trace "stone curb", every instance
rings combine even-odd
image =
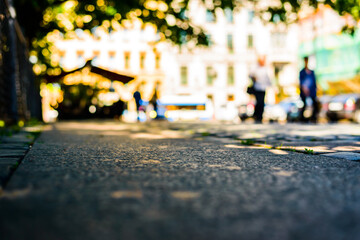
[[[20,131],[10,136],[0,136],[0,194],[10,179],[12,175],[20,164],[30,149],[34,142],[37,137],[41,131],[41,128],[37,127],[27,127],[29,128],[24,128]]]

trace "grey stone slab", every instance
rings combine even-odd
[[[5,138],[7,139],[3,139],[2,142],[5,143],[21,143],[28,144],[33,140],[29,139],[19,139],[9,138]]]
[[[0,167],[4,166],[2,165],[11,164],[16,164],[19,160],[21,158],[0,158]]]
[[[15,135],[7,137],[3,137],[1,140],[2,143],[28,143],[32,141],[33,141],[34,137],[32,135],[28,134],[15,134]]]
[[[336,158],[340,158],[352,161],[360,161],[360,153],[346,152],[335,152],[337,153],[333,153],[323,154],[323,156],[326,156]]]
[[[3,157],[20,157],[25,155],[26,151],[27,150],[19,150],[9,149],[11,150],[7,149],[0,149],[0,158]]]
[[[29,145],[27,144],[22,143],[18,144],[14,143],[1,143],[0,146],[0,150],[3,149],[10,149],[21,150],[25,150],[29,149]]]

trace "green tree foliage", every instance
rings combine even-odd
[[[339,15],[344,16],[348,16],[352,18],[353,22],[348,22],[349,25],[344,27],[344,30],[353,33],[356,27],[356,23],[359,23],[360,19],[360,0],[281,0],[278,4],[274,6],[270,6],[267,10],[271,15],[271,21],[278,20],[286,22],[297,20],[298,15],[297,14],[302,9],[311,7],[312,9],[316,9],[320,4],[329,6],[336,11]],[[296,18],[293,18],[294,14],[296,14]]]

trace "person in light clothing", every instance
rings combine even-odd
[[[251,72],[250,77],[253,82],[254,90],[255,90],[254,94],[256,99],[256,102],[254,114],[254,118],[256,122],[261,123],[263,118],[264,107],[265,103],[265,98],[266,88],[271,86],[271,83],[270,78],[268,73],[268,69],[265,64],[266,60],[265,56],[262,56],[258,58],[258,64],[256,68]]]

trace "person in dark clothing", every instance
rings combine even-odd
[[[315,122],[317,121],[317,117],[319,110],[317,99],[317,94],[316,77],[314,71],[309,69],[308,64],[308,57],[304,57],[304,67],[300,72],[299,76],[300,84],[300,97],[303,103],[303,107],[300,112],[300,120],[305,122],[306,120],[304,116],[304,113],[307,106],[307,102],[306,100],[308,97],[311,98],[313,111],[310,120]]]
[[[136,105],[137,117],[138,121],[140,120],[139,117],[139,113],[141,105],[141,95],[139,91],[135,91],[133,95],[133,96],[135,100]]]
[[[158,105],[157,101],[158,97],[157,89],[155,89],[152,99],[150,101],[153,106],[153,109],[156,113],[158,109]]]

